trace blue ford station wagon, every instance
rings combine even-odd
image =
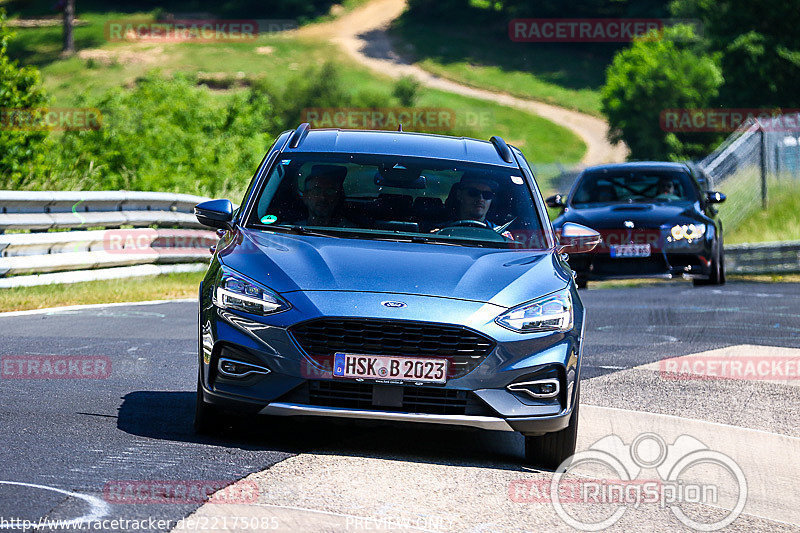
[[[199,365],[195,425],[197,432],[220,432],[230,414],[327,417],[438,424],[523,433],[526,460],[553,469],[574,453],[577,433],[581,359],[585,313],[565,254],[591,250],[599,241],[599,234],[575,223],[564,224],[557,242],[532,171],[520,151],[496,136],[489,141],[405,132],[311,129],[304,123],[295,130],[282,133],[262,161],[239,208],[226,199],[199,203],[194,212],[201,223],[216,228],[221,236],[200,290]]]

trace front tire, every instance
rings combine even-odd
[[[724,285],[726,281],[724,256],[724,252],[722,242],[718,242],[716,257],[712,258],[712,263],[710,268],[711,272],[708,279],[697,279],[693,280],[693,286],[700,286],[715,285],[719,286]]]
[[[578,421],[578,416],[580,401],[580,388],[578,383],[575,398],[575,404],[567,427],[559,431],[539,436],[525,436],[525,461],[530,465],[553,471],[567,459],[574,455],[577,441]]]
[[[223,427],[223,418],[219,409],[212,405],[206,403],[203,398],[203,391],[199,374],[198,376],[196,402],[193,427],[196,434],[203,435],[215,435],[220,433]]]

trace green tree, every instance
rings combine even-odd
[[[671,5],[671,10],[676,16],[697,18],[701,21],[705,36],[712,50],[720,52],[724,83],[720,90],[718,101],[720,105],[727,107],[800,107],[800,92],[796,91],[800,82],[800,0],[760,0],[756,2],[749,0],[676,0]]]
[[[0,188],[15,188],[26,176],[37,172],[44,159],[41,145],[48,132],[27,130],[14,124],[14,110],[31,110],[46,105],[47,99],[41,84],[39,72],[34,67],[19,67],[16,61],[11,61],[7,54],[7,44],[13,36],[6,26],[5,10],[0,9]]]
[[[716,139],[715,135],[664,131],[660,121],[661,112],[666,109],[707,108],[717,95],[722,79],[717,57],[706,55],[697,46],[697,40],[690,26],[678,25],[636,40],[630,47],[617,53],[607,71],[605,84],[602,90],[602,109],[611,126],[610,139],[614,142],[625,141],[630,148],[632,159],[679,159],[704,154]]]
[[[404,76],[395,82],[393,90],[393,96],[398,99],[401,105],[407,107],[413,107],[417,101],[420,84],[413,76]]]

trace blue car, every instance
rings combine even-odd
[[[525,436],[525,455],[532,464],[553,468],[574,453],[577,432],[580,375],[585,313],[565,254],[591,250],[599,241],[599,234],[578,224],[565,224],[557,242],[532,171],[520,151],[496,136],[489,141],[402,132],[311,129],[306,124],[280,135],[262,161],[238,209],[227,199],[199,203],[194,212],[201,223],[217,229],[221,237],[199,292],[199,364],[195,426],[198,433],[220,432],[228,414],[342,418],[436,424],[518,432]]]

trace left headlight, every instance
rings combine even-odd
[[[557,331],[563,332],[570,330],[573,326],[573,307],[571,294],[568,288],[548,295],[531,302],[526,303],[511,309],[496,318],[495,322],[501,326],[514,331],[523,333],[532,332]]]
[[[254,314],[263,315],[273,314],[285,311],[291,308],[289,303],[272,291],[240,276],[235,275],[229,272],[225,272],[215,290],[214,297],[214,304],[225,309],[232,309]]]

